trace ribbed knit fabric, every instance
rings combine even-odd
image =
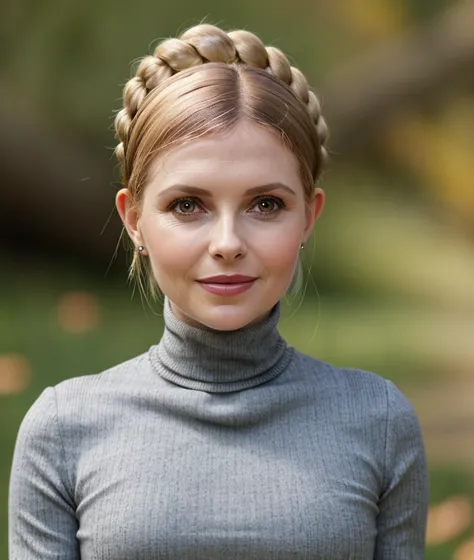
[[[167,297],[164,306],[164,319],[166,327],[159,345],[150,351],[151,360],[158,373],[166,379],[183,387],[210,392],[228,392],[239,391],[254,387],[270,380],[280,374],[288,365],[293,355],[293,351],[280,336],[277,327],[280,316],[280,305],[275,306],[266,320],[261,324],[236,331],[218,332],[208,329],[191,327],[181,321],[172,313]]]
[[[423,560],[428,500],[428,476],[419,423],[411,405],[392,383],[366,371],[341,369],[298,352],[287,345],[276,330],[281,307],[277,305],[263,323],[228,333],[191,327],[175,317],[165,301],[165,331],[159,344],[146,353],[99,374],[70,379],[44,390],[25,416],[18,434],[10,479],[9,516],[10,560],[158,560],[269,559],[356,560]]]

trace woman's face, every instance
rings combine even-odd
[[[305,199],[296,158],[274,134],[253,123],[242,121],[234,129],[223,134],[210,135],[173,149],[157,160],[149,183],[145,188],[139,215],[134,209],[127,189],[122,189],[117,196],[117,206],[128,232],[136,246],[143,245],[146,249],[140,258],[149,258],[155,278],[161,290],[169,299],[173,313],[189,324],[221,330],[234,330],[262,320],[282,297],[290,285],[296,266],[301,243],[306,241],[324,205],[324,192],[316,188],[314,200],[308,205]],[[241,274],[245,279],[231,277]],[[222,278],[212,281],[214,275]]]

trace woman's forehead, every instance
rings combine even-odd
[[[199,186],[219,184],[224,180],[243,184],[250,182],[254,186],[279,182],[291,182],[298,181],[298,161],[277,136],[261,126],[251,123],[243,123],[226,132],[207,135],[190,141],[170,150],[162,156],[158,157],[153,170],[153,182],[158,181],[163,188],[167,188],[173,183],[187,184]]]

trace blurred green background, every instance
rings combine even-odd
[[[2,11],[0,40],[3,54],[0,64],[1,173],[0,202],[0,448],[0,559],[7,558],[7,498],[11,458],[19,423],[43,388],[70,377],[97,372],[141,352],[159,340],[162,329],[160,309],[150,310],[126,283],[126,256],[121,248],[113,259],[121,227],[114,210],[114,196],[119,184],[114,157],[113,118],[120,105],[122,86],[131,75],[131,62],[150,52],[157,41],[202,21],[255,31],[266,43],[280,47],[307,76],[320,98],[331,132],[331,165],[320,181],[327,194],[326,207],[302,259],[307,275],[304,293],[285,303],[280,331],[298,349],[338,365],[369,369],[394,381],[412,401],[422,422],[431,473],[431,505],[427,560],[474,560],[474,553],[474,131],[474,1],[435,0],[305,0],[231,3],[183,0],[164,5],[144,0],[127,3],[60,0],[8,0]]]

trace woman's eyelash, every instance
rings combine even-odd
[[[266,195],[262,195],[255,198],[250,204],[250,208],[252,208],[257,204],[263,201],[270,201],[274,203],[278,208],[269,212],[260,212],[261,215],[268,214],[272,214],[279,210],[286,208],[284,200],[278,197]],[[193,203],[202,208],[202,203],[198,198],[192,197],[179,197],[171,202],[167,207],[167,210],[175,212],[180,215],[192,215],[194,212],[176,212],[176,208],[180,203],[187,202]]]
[[[167,210],[175,211],[177,206],[181,203],[184,202],[190,202],[198,205],[201,206],[200,202],[197,198],[191,197],[181,197],[174,200],[167,206]]]
[[[286,206],[284,200],[278,197],[272,196],[260,196],[255,199],[252,203],[254,205],[259,202],[263,200],[269,200],[273,202],[281,209],[285,208]]]

